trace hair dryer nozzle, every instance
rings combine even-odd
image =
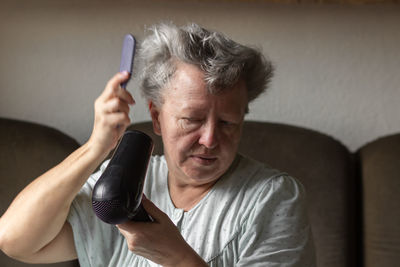
[[[143,132],[137,131],[127,131],[123,136],[107,167],[94,186],[92,194],[92,204],[94,212],[102,221],[112,224],[119,224],[129,220],[140,221],[152,221],[152,219],[145,211],[141,205],[143,187],[148,165],[153,149],[153,142],[151,138]]]

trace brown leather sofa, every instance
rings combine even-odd
[[[307,129],[275,123],[250,122],[245,123],[242,141],[240,147],[241,152],[286,172],[297,178],[304,184],[308,194],[309,214],[314,236],[318,267],[367,266],[391,267],[400,265],[400,177],[398,173],[400,169],[400,134],[381,138],[362,147],[356,153],[352,153],[338,141],[326,135]],[[0,214],[4,212],[17,193],[34,178],[59,162],[80,145],[76,141],[55,129],[31,123],[0,118],[1,137],[0,142]],[[128,129],[137,129],[148,133],[155,141],[155,154],[162,154],[162,146],[160,138],[152,133],[151,124],[147,122],[133,125]],[[10,259],[2,253],[0,259],[0,266],[29,266]],[[34,266],[79,266],[77,261],[58,264]]]

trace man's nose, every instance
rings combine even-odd
[[[215,148],[218,144],[218,131],[216,123],[212,122],[208,122],[202,126],[200,139],[199,140],[199,144],[204,146],[209,149],[211,149]]]

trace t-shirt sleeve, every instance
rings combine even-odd
[[[256,203],[249,216],[243,228],[243,232],[239,241],[239,261],[236,266],[288,266],[292,267],[297,266],[301,267],[310,266],[315,266],[314,246],[311,235],[311,231],[307,216],[305,194],[303,186],[292,177],[284,175],[279,175],[268,180],[260,191]]]

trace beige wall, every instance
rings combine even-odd
[[[118,70],[122,36],[129,31],[141,39],[145,26],[164,20],[169,20],[181,24],[192,21],[224,32],[241,43],[258,45],[277,66],[276,75],[269,91],[250,106],[251,112],[247,119],[271,121],[297,125],[317,130],[335,137],[353,150],[378,137],[400,131],[400,6],[367,5],[363,6],[316,5],[275,5],[259,1],[57,1],[1,1],[0,9],[0,116],[32,121],[58,128],[83,143],[90,135],[93,116],[93,102],[103,89],[106,81]],[[128,88],[136,97],[138,103],[132,112],[133,121],[149,120],[145,105],[133,82]]]

